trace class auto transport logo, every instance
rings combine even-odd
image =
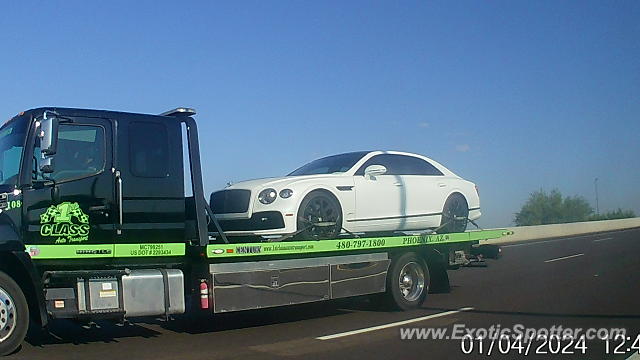
[[[61,244],[85,242],[88,238],[90,228],[89,221],[89,217],[83,212],[78,203],[70,202],[65,202],[57,205],[51,205],[44,213],[40,215],[40,233],[43,238],[55,239],[55,244]]]

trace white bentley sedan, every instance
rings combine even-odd
[[[440,233],[465,231],[468,219],[474,220],[480,217],[479,195],[475,184],[461,178],[440,164],[426,157],[416,154],[393,151],[372,151],[368,152],[353,152],[325,157],[308,163],[284,177],[253,180],[238,183],[211,194],[210,205],[223,230],[229,235],[250,235],[265,236],[297,233],[298,238],[324,239],[337,237],[342,233],[378,233],[435,229]]]

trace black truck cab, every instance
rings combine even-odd
[[[23,248],[26,244],[32,256],[54,261],[73,259],[72,265],[77,265],[79,260],[101,265],[112,261],[113,252],[129,249],[131,244],[184,244],[188,233],[194,235],[194,230],[187,231],[188,222],[186,216],[182,132],[183,123],[180,118],[172,116],[159,116],[102,111],[55,108],[41,108],[28,111],[8,121],[0,130],[0,188],[5,204],[0,217],[2,232],[17,232],[23,244],[7,244],[18,239],[9,237],[0,238],[0,247]],[[41,149],[41,142],[48,136],[54,136],[50,149]],[[42,124],[53,121],[57,123],[53,128],[43,129]],[[66,245],[64,253],[52,245]],[[58,262],[62,267],[69,262]]]
[[[183,312],[185,288],[195,284],[184,284],[184,274],[190,270],[185,258],[188,243],[198,247],[208,242],[198,149],[197,132],[192,110],[183,108],[160,115],[153,115],[65,108],[38,108],[21,113],[0,126],[0,271],[5,273],[21,287],[32,314],[31,318],[45,326],[48,318],[104,315],[112,317],[127,313],[142,315]],[[123,308],[123,286],[159,298],[156,310],[148,311],[149,305],[129,300],[133,308]],[[3,326],[0,316],[0,347],[12,347],[1,339],[3,331],[13,333],[19,324]],[[157,289],[148,289],[149,278],[161,282]],[[109,301],[115,293],[119,301]]]

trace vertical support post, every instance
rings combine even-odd
[[[198,134],[196,122],[190,117],[185,117],[183,120],[187,129],[187,133],[189,154],[191,175],[192,191],[194,197],[199,245],[204,246],[208,245],[208,232],[206,216],[206,206],[204,193],[199,148]]]

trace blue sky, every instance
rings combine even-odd
[[[430,156],[479,185],[484,215],[479,224],[486,227],[511,225],[514,215],[533,190],[558,188],[564,195],[581,195],[594,202],[594,177],[599,177],[600,211],[620,207],[640,211],[640,1],[444,1],[440,2],[316,1],[192,2],[131,1],[19,1],[0,3],[0,110],[6,119],[27,108],[52,105],[156,113],[178,106],[192,106],[198,109],[206,191],[212,191],[231,181],[284,174],[319,156],[355,150],[382,149],[412,151]]]

